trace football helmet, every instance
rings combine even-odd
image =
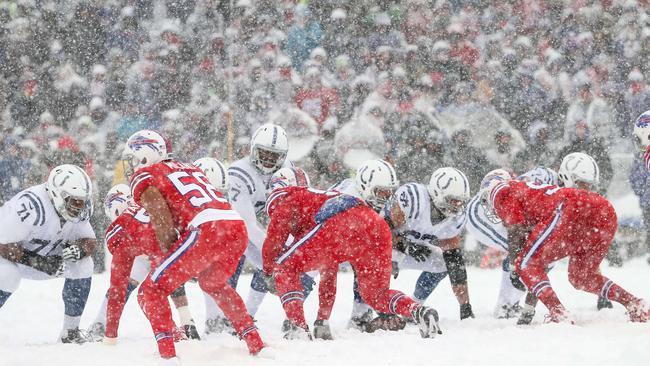
[[[484,206],[485,215],[491,222],[496,224],[501,222],[500,218],[495,214],[492,203],[489,199],[489,195],[493,187],[503,182],[509,181],[514,178],[509,172],[503,169],[496,169],[487,173],[480,183],[480,193],[479,191],[480,204]]]
[[[212,186],[223,194],[227,192],[229,188],[229,181],[228,177],[227,170],[223,164],[218,160],[214,158],[208,157],[197,159],[193,164],[201,169],[204,173]]]
[[[303,169],[296,167],[286,167],[278,170],[273,174],[269,182],[269,191],[272,191],[276,189],[281,188],[292,186],[302,186],[309,187],[311,183],[307,174]]]
[[[579,152],[575,152],[569,154],[563,158],[558,175],[560,181],[564,187],[575,187],[580,182],[589,184],[593,187],[597,185],[599,181],[599,169],[597,164],[592,157],[584,153]]]
[[[381,210],[387,201],[392,195],[399,185],[396,172],[390,163],[379,159],[365,161],[357,170],[355,180],[356,187],[361,197],[372,207],[376,210]]]
[[[128,178],[137,170],[171,158],[172,151],[170,142],[159,133],[151,130],[142,130],[131,135],[127,141],[125,149],[122,155],[122,159],[128,163],[128,168],[125,170]]]
[[[130,187],[125,184],[117,184],[110,189],[107,194],[104,201],[104,210],[105,214],[112,222],[127,209],[129,205],[133,203]]]
[[[459,170],[452,167],[442,167],[433,172],[427,189],[434,206],[446,216],[457,216],[463,214],[467,203],[470,199],[470,192],[469,183],[464,173]]]
[[[536,185],[558,185],[558,173],[551,169],[543,166],[539,166],[519,176],[517,179]]]
[[[80,167],[69,164],[65,164],[56,167],[50,172],[46,184],[46,190],[50,199],[59,215],[68,222],[80,222],[89,219],[93,212],[92,195],[92,184],[89,177]]]
[[[637,149],[641,152],[645,152],[647,148],[650,143],[650,110],[644,112],[639,116],[637,118],[634,123],[634,129],[633,131],[635,144]]]
[[[251,142],[251,161],[255,167],[265,174],[269,174],[273,173],[283,166],[289,148],[287,135],[284,129],[277,125],[269,123],[261,126],[254,132]]]

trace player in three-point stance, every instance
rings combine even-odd
[[[95,234],[88,220],[92,213],[92,185],[86,173],[78,166],[65,164],[54,168],[50,173],[46,183],[31,187],[20,192],[8,201],[0,210],[0,308],[17,289],[21,279],[47,280],[62,275],[66,278],[62,292],[65,309],[64,322],[60,340],[65,343],[83,343],[89,340],[85,332],[79,330],[79,323],[90,291],[93,266],[91,255],[96,245]]]
[[[423,338],[434,337],[439,331],[437,311],[423,306],[401,292],[389,289],[391,270],[391,233],[387,223],[371,208],[355,197],[332,191],[319,191],[304,187],[291,186],[273,190],[267,201],[267,209],[270,219],[267,236],[263,248],[264,272],[266,276],[274,278],[276,290],[290,322],[290,329],[284,336],[288,338],[300,337],[312,339],[304,315],[303,305],[304,297],[300,277],[303,273],[314,270],[320,270],[319,301],[320,305],[315,325],[322,329],[326,328],[335,298],[337,273],[340,263],[349,262],[357,275],[359,291],[364,301],[378,311],[389,314],[395,314],[414,319],[419,326]]]
[[[514,259],[514,267],[527,289],[539,299],[549,310],[549,320],[553,322],[572,321],[571,316],[561,303],[550,284],[546,271],[550,264],[565,257],[569,258],[569,281],[575,288],[596,294],[624,305],[631,320],[645,322],[650,318],[650,311],[645,303],[602,275],[599,268],[612,242],[617,226],[617,218],[614,209],[606,199],[596,193],[574,188],[562,188],[555,186],[538,186],[525,182],[511,180],[507,181],[497,176],[487,183],[484,192],[489,206],[503,222],[508,232],[510,258]]]
[[[241,218],[209,182],[201,170],[195,166],[174,161],[170,158],[171,146],[161,135],[152,131],[144,130],[136,133],[128,139],[124,154],[125,159],[134,171],[130,183],[134,201],[148,212],[159,244],[165,256],[140,287],[137,300],[151,324],[161,357],[165,359],[176,358],[172,332],[174,326],[167,297],[182,284],[196,277],[202,290],[211,294],[232,323],[239,336],[246,342],[251,354],[259,353],[264,345],[250,316],[241,298],[227,282],[235,270],[247,244],[247,237],[244,223]]]

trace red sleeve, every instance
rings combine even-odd
[[[521,224],[525,224],[525,218],[523,213],[521,200],[514,196],[514,191],[516,188],[511,184],[505,184],[495,187],[494,196],[494,205],[497,216],[501,218],[506,226]]]
[[[271,220],[268,226],[266,239],[265,239],[262,250],[263,262],[263,272],[268,275],[272,274],[273,270],[275,266],[275,262],[281,253],[283,247],[286,242],[291,230],[292,217],[290,204],[285,203],[276,208],[272,213]]]
[[[325,320],[329,319],[331,314],[336,295],[338,266],[327,268],[320,270],[321,279],[319,285],[319,308],[317,316],[317,320]]]
[[[126,300],[126,296],[131,270],[135,257],[127,251],[123,244],[113,255],[111,266],[111,270],[110,287],[108,291],[108,298],[106,322],[106,337],[113,338],[117,337],[119,322]]]
[[[148,187],[152,185],[153,181],[153,175],[150,169],[145,168],[137,171],[132,177],[130,182],[130,186],[132,193],[133,198],[135,202],[139,204],[141,195]]]
[[[646,151],[644,155],[644,159],[645,165],[647,170],[650,171],[650,144],[646,149]]]

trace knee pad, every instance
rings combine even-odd
[[[12,293],[16,291],[19,285],[21,280],[21,276],[19,268],[16,264],[1,257],[0,258],[0,290],[8,293]]]
[[[64,277],[67,279],[83,279],[91,277],[93,274],[94,264],[91,257],[89,256],[75,262],[66,262],[65,266],[65,270]]]
[[[264,293],[268,291],[266,283],[264,280],[262,272],[262,271],[257,270],[254,274],[251,283],[251,288],[256,291],[258,292],[262,292]]]
[[[66,315],[74,317],[81,316],[85,307],[90,290],[91,284],[91,277],[78,279],[66,279],[63,287],[62,296],[64,302]]]

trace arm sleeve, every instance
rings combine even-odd
[[[108,296],[106,321],[106,336],[110,338],[117,337],[120,318],[126,301],[126,295],[132,266],[134,261],[134,257],[127,255],[121,250],[113,256],[111,267],[110,287],[107,296]]]
[[[152,185],[153,181],[153,175],[149,171],[145,169],[141,169],[131,178],[130,185],[131,190],[134,201],[139,204],[140,202],[141,195],[148,187]]]
[[[76,225],[75,230],[72,235],[71,239],[73,240],[84,239],[96,239],[96,235],[89,221],[85,221]]]
[[[338,267],[324,268],[320,271],[321,279],[319,285],[319,308],[317,316],[317,320],[325,320],[329,319],[331,314],[336,295]]]
[[[525,217],[523,216],[523,212],[521,202],[518,198],[512,197],[512,187],[508,184],[497,192],[494,199],[494,204],[496,213],[503,221],[505,225],[525,224]]]
[[[286,205],[275,210],[271,219],[268,230],[268,234],[264,242],[262,250],[263,262],[263,272],[268,275],[272,273],[275,266],[275,262],[281,253],[282,249],[288,238],[290,233],[292,218],[288,210]]]
[[[230,202],[234,208],[244,220],[248,234],[249,241],[258,248],[262,247],[266,235],[266,231],[262,225],[258,222],[252,197],[245,185],[231,175],[231,184],[229,192]]]

